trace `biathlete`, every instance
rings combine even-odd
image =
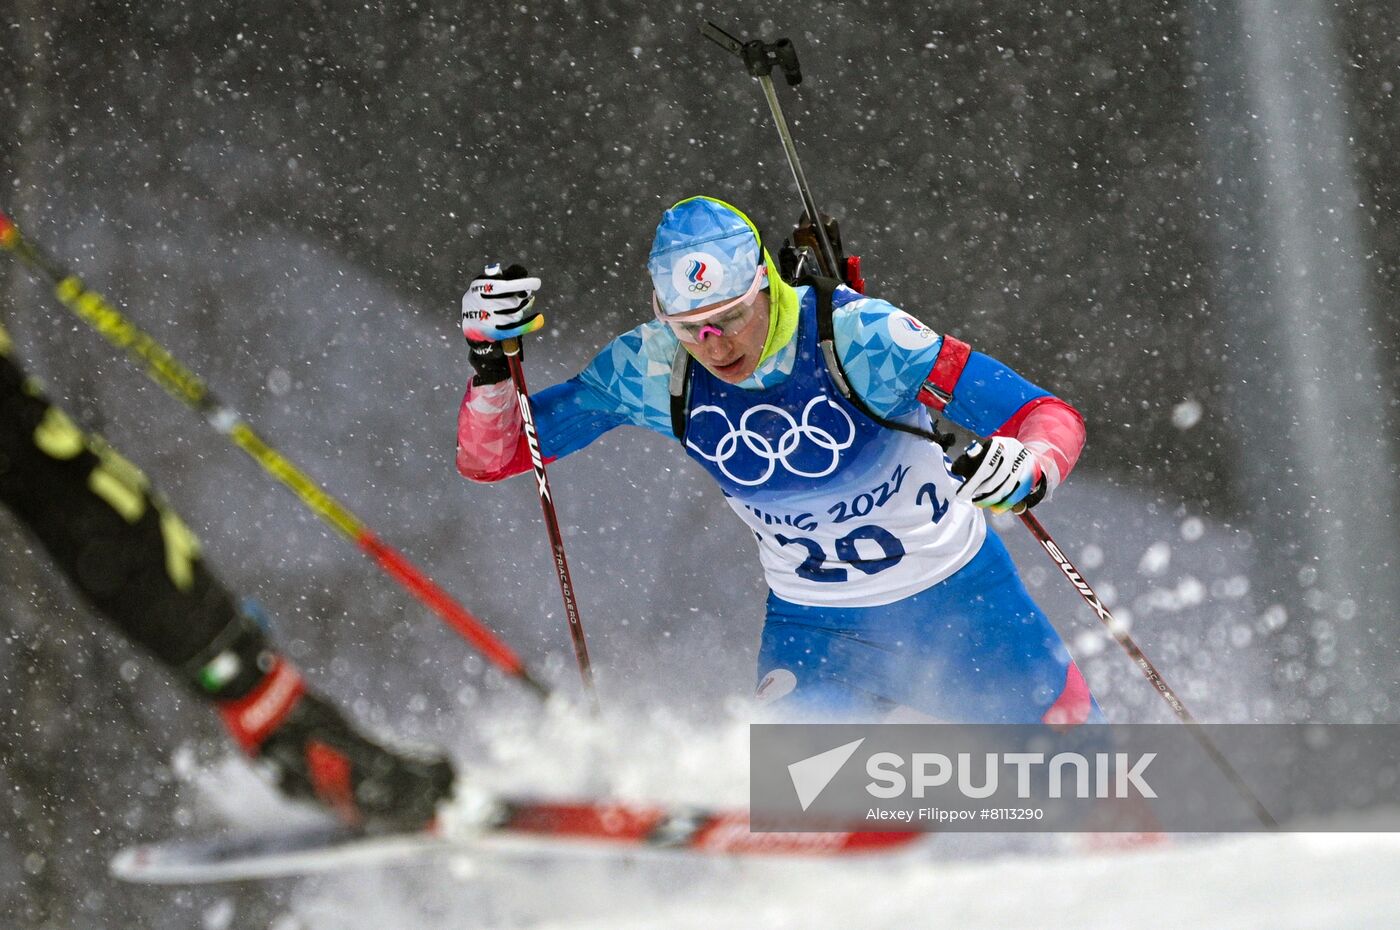
[[[779,719],[926,719],[953,722],[1078,724],[1102,719],[1093,697],[1059,636],[1025,589],[1001,540],[988,528],[983,511],[1019,511],[1043,502],[1071,472],[1086,440],[1083,417],[1071,406],[994,359],[888,303],[825,280],[783,281],[754,224],[735,207],[710,197],[691,197],[664,212],[648,260],[654,318],[610,341],[580,374],[533,396],[533,411],[546,462],[571,454],[618,425],[633,425],[673,438],[718,482],[731,508],[752,529],[769,589],[757,669],[756,698]],[[458,412],[456,467],[472,481],[496,481],[531,469],[529,452],[501,343],[543,326],[534,298],[542,283],[518,266],[489,266],[463,296],[461,321],[475,369]],[[983,438],[954,463],[928,437],[939,415]]]

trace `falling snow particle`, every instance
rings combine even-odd
[[[1161,574],[1169,566],[1172,554],[1170,546],[1164,542],[1156,542],[1146,550],[1141,559],[1138,568],[1139,572],[1152,575]]]
[[[1203,411],[1202,405],[1198,402],[1193,400],[1185,400],[1175,406],[1172,412],[1172,424],[1180,430],[1187,430],[1194,426],[1200,421]]]
[[[1080,564],[1090,570],[1098,568],[1103,565],[1104,557],[1103,551],[1098,545],[1092,544],[1088,544],[1081,549],[1080,558]]]
[[[1282,628],[1287,622],[1287,610],[1281,605],[1272,605],[1263,612],[1260,619],[1262,624],[1267,631],[1275,631]]]
[[[231,926],[235,913],[235,906],[228,898],[221,898],[203,912],[201,924],[204,930],[226,930]]]
[[[1206,588],[1199,580],[1191,576],[1187,576],[1179,582],[1176,592],[1182,607],[1196,606],[1204,602],[1206,595]]]
[[[1190,517],[1183,521],[1180,527],[1180,534],[1184,541],[1193,542],[1201,539],[1204,534],[1204,523],[1200,518],[1194,517]]]
[[[267,385],[270,392],[275,396],[281,397],[286,395],[291,391],[292,381],[290,374],[284,369],[279,367],[273,367],[267,375]]]
[[[1097,631],[1086,630],[1076,634],[1074,641],[1074,653],[1076,657],[1083,658],[1097,654],[1104,649],[1104,637]]]

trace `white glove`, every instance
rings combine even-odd
[[[538,330],[544,323],[543,315],[533,309],[535,294],[541,286],[540,278],[530,277],[523,266],[515,264],[502,271],[499,264],[487,265],[484,274],[471,282],[462,299],[461,325],[464,336],[474,343],[491,343],[513,338]]]
[[[1014,512],[1020,513],[1040,502],[1046,494],[1047,484],[1044,470],[1037,455],[1014,437],[992,437],[984,443],[973,442],[954,463],[952,470],[954,475],[965,479],[955,496],[996,513]]]

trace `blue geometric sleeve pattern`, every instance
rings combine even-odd
[[[954,400],[944,409],[944,414],[949,420],[981,437],[991,436],[1028,402],[1039,397],[1048,396],[1049,392],[1030,382],[1012,369],[994,358],[979,352],[972,352],[954,390]]]
[[[895,420],[919,408],[917,395],[937,359],[943,339],[912,316],[885,301],[862,296],[842,287],[833,294],[833,319],[836,347],[851,386],[878,415]],[[991,356],[973,351],[954,389],[954,399],[942,413],[947,419],[979,436],[991,435],[1014,415],[1027,401],[1049,394]]]
[[[671,364],[678,344],[669,327],[653,320],[615,338],[576,376],[530,397],[545,457],[558,458],[582,448],[618,425],[636,425],[672,438],[669,387]]]
[[[836,349],[850,386],[876,414],[886,418],[899,418],[918,409],[917,395],[934,364],[941,346],[942,338],[912,316],[884,300],[864,297],[842,286],[833,295],[833,324]]]

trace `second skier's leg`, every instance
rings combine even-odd
[[[80,431],[7,356],[8,345],[0,329],[0,499],[53,557],[54,561],[93,607],[214,703],[231,734],[244,750],[270,764],[284,790],[296,796],[318,798],[349,820],[374,824],[419,825],[432,817],[437,802],[449,792],[453,775],[446,760],[418,758],[388,749],[354,731],[336,710],[307,690],[297,670],[271,647],[259,625],[237,608],[230,593],[204,566],[194,536],[149,488],[143,474],[103,442]]]

